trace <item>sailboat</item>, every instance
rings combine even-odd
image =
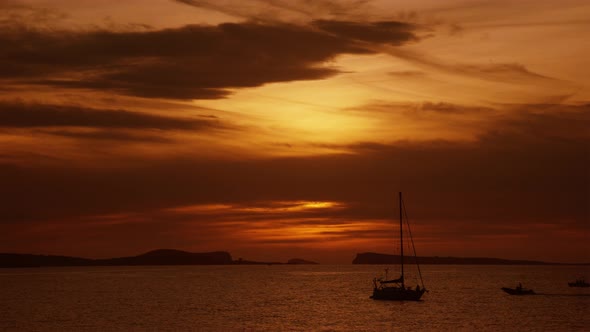
[[[400,250],[401,276],[396,279],[388,279],[387,274],[387,268],[385,278],[374,279],[373,281],[374,285],[373,294],[370,298],[377,300],[408,301],[419,301],[423,294],[426,292],[417,260],[415,259],[422,287],[418,286],[414,289],[405,285],[404,268],[403,225],[403,215],[405,211],[403,204],[401,191],[399,194],[399,206],[400,214],[399,218],[400,236]],[[410,231],[410,239],[413,247],[413,242]],[[414,258],[416,255],[414,247]]]

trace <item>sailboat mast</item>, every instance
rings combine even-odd
[[[405,288],[404,279],[404,262],[403,241],[403,232],[402,211],[402,192],[399,192],[399,209],[400,217],[399,215],[400,227],[400,246],[401,266],[401,280],[402,288]]]

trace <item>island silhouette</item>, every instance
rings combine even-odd
[[[538,261],[526,260],[513,260],[497,258],[481,257],[458,257],[420,256],[416,256],[415,259],[419,264],[423,264],[474,265],[588,265],[588,263],[575,264],[567,263],[559,263]],[[401,262],[400,255],[396,255],[368,252],[364,253],[358,253],[352,262],[352,264],[400,264]],[[404,264],[414,262],[414,257],[404,257]]]
[[[93,259],[67,256],[11,253],[0,253],[0,268],[41,267],[76,266],[130,266],[153,265],[240,265],[311,264],[319,264],[315,262],[299,258],[290,259],[286,262],[266,262],[245,260],[241,258],[234,260],[229,252],[221,251],[196,253],[172,249],[157,249],[135,256],[100,259]],[[422,256],[416,258],[420,264],[459,264],[482,265],[588,265],[588,263],[580,264],[555,263],[538,261],[522,260],[512,260],[495,258]],[[399,264],[401,256],[395,255],[367,252],[357,254],[351,264]],[[407,256],[403,261],[410,260]]]
[[[0,253],[0,267],[8,268],[15,267],[38,267],[61,266],[128,266],[151,265],[207,265],[262,264],[272,265],[275,264],[317,264],[317,263],[298,258],[290,259],[287,263],[275,262],[263,262],[244,260],[243,259],[233,260],[229,252],[221,251],[196,253],[172,249],[157,249],[146,253],[135,256],[100,259],[92,259],[76,257],[49,255],[26,254],[10,253]]]

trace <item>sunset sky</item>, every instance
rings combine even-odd
[[[357,252],[393,253],[398,212],[397,193],[402,190],[419,255],[510,258],[565,262],[590,262],[590,8],[588,0],[456,0],[339,0],[0,0],[0,252],[54,254],[97,258],[134,255],[158,248],[172,248],[196,252],[225,250],[237,259],[284,261],[296,257],[327,263],[350,263]]]

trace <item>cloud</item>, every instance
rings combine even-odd
[[[221,13],[235,17],[245,19],[251,19],[255,17],[260,16],[260,10],[253,11],[251,6],[244,6],[243,3],[235,2],[229,2],[221,3],[218,1],[189,0],[174,0],[174,1],[195,7],[210,10],[216,11]]]
[[[16,101],[0,101],[0,127],[7,128],[61,127],[81,127],[123,129],[149,129],[172,130],[202,130],[229,129],[229,126],[223,124],[216,119],[167,117],[123,110],[103,110],[76,106],[28,103]],[[62,132],[63,135],[69,132]]]
[[[64,31],[33,29],[18,27],[0,27],[0,76],[12,84],[33,84],[67,88],[78,88],[113,91],[121,94],[154,98],[197,99],[224,98],[234,88],[259,86],[267,83],[322,79],[339,73],[338,69],[326,66],[327,62],[342,54],[367,54],[375,52],[358,41],[399,45],[416,39],[411,25],[397,22],[382,22],[362,24],[336,21],[317,21],[318,30],[307,26],[280,23],[264,24],[251,22],[239,23],[226,23],[215,26],[194,25],[171,29],[144,31]]]
[[[424,219],[522,223],[537,221],[573,220],[581,226],[586,223],[589,180],[588,134],[586,130],[590,117],[587,105],[562,107],[553,105],[564,114],[544,113],[535,105],[520,106],[521,113],[500,117],[496,124],[472,142],[432,142],[362,143],[346,146],[353,153],[321,156],[242,160],[208,160],[188,155],[156,161],[152,160],[115,168],[85,169],[65,166],[57,167],[4,165],[1,172],[3,185],[0,191],[5,203],[0,210],[0,219],[7,222],[150,210],[197,204],[236,204],[245,205],[267,201],[340,201],[346,208],[331,212],[333,217],[362,220],[383,218],[389,215],[394,192],[401,190],[416,198],[415,218]]]
[[[388,44],[397,46],[412,41],[419,40],[415,34],[416,26],[408,23],[393,21],[386,21],[365,23],[345,21],[325,20],[318,20],[311,23],[315,26],[323,30],[344,38],[355,40],[380,44]]]
[[[419,68],[423,71],[429,71],[429,77],[433,75],[433,70],[442,73],[457,75],[479,79],[484,81],[519,84],[530,83],[535,83],[560,89],[566,89],[570,90],[578,88],[574,83],[532,71],[523,64],[511,62],[501,63],[464,63],[450,62],[425,53],[424,52],[405,48],[393,47],[385,47],[382,45],[375,45],[375,51],[382,52],[398,58],[406,60]],[[392,76],[400,76],[393,72]],[[413,78],[418,78],[418,76],[413,76]]]
[[[505,81],[514,80],[534,79],[551,80],[556,80],[556,79],[533,72],[528,69],[523,65],[518,63],[497,63],[499,64],[477,65],[463,65],[457,66],[457,70],[475,74],[479,77],[486,77],[490,79],[507,80]]]
[[[352,17],[356,16],[360,13],[365,14],[370,1],[364,0],[337,1],[323,0],[317,0],[313,1],[305,0],[292,0],[288,1],[274,0],[257,0],[250,1],[246,6],[242,1],[223,0],[210,1],[204,0],[174,0],[197,8],[215,11],[221,13],[238,18],[262,22],[276,22],[280,20],[285,21],[289,19],[314,19],[324,17]]]
[[[424,102],[418,106],[418,110],[425,112],[431,112],[447,114],[451,114],[486,113],[493,112],[492,108],[482,107],[478,107],[458,105],[449,103],[441,102],[436,103],[428,102]]]
[[[70,138],[78,140],[96,140],[101,141],[106,140],[110,141],[127,142],[158,143],[172,143],[174,140],[162,137],[161,133],[156,134],[154,133],[150,134],[145,132],[137,133],[130,132],[126,130],[106,129],[108,130],[77,131],[71,130],[45,130],[37,131],[39,133]]]
[[[429,101],[413,103],[405,102],[400,102],[396,103],[375,101],[373,103],[350,109],[351,110],[357,112],[391,113],[392,111],[400,112],[408,114],[413,113],[428,113],[426,112],[441,114],[471,114],[492,113],[498,110],[491,107],[463,105],[445,102],[431,102]]]
[[[85,248],[102,248],[106,237],[119,248],[139,253],[157,246],[168,246],[208,251],[213,247],[237,252],[240,246],[262,246],[301,245],[319,248],[329,242],[348,251],[359,243],[372,250],[390,250],[388,246],[378,246],[391,238],[390,220],[395,217],[396,191],[403,191],[414,232],[420,236],[420,253],[465,255],[465,251],[487,255],[511,257],[517,250],[520,257],[564,260],[563,255],[582,261],[587,248],[584,234],[588,234],[588,203],[590,199],[590,165],[588,125],[590,120],[588,105],[532,105],[503,105],[505,113],[493,116],[495,123],[473,141],[440,141],[360,142],[337,147],[350,153],[314,156],[265,159],[209,159],[190,154],[154,160],[143,157],[116,167],[104,167],[99,159],[96,167],[79,167],[74,164],[56,163],[0,164],[0,198],[0,232],[11,235],[2,247],[47,252],[47,248],[68,249],[57,244],[72,238],[80,239],[80,255]],[[538,248],[549,239],[571,245],[557,256]],[[126,247],[130,235],[139,240]],[[470,108],[457,105],[465,113]],[[332,202],[324,205],[313,202]]]
[[[23,4],[22,1],[3,0],[5,1],[0,2],[0,28],[5,27],[12,27],[17,26],[21,27],[34,26],[43,26],[47,27],[52,25],[52,23],[65,19],[67,15],[57,9],[45,8],[36,8],[32,6]]]

